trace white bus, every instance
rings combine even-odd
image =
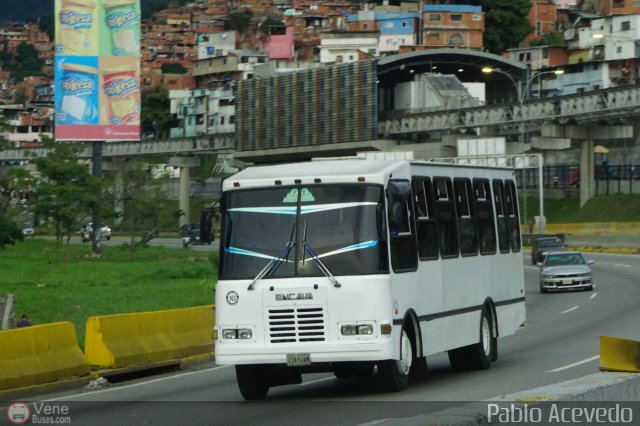
[[[513,334],[525,321],[524,277],[515,178],[513,169],[454,165],[428,162],[345,159],[248,168],[223,181],[223,190],[219,274],[216,290],[216,363],[235,365],[238,384],[244,399],[265,399],[270,387],[301,382],[301,373],[331,371],[339,378],[373,375],[376,367],[382,383],[389,392],[405,389],[411,372],[425,371],[426,356],[447,351],[454,369],[487,369],[497,358],[497,338]]]

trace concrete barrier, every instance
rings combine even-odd
[[[545,228],[545,233],[558,234],[587,235],[593,235],[604,234],[609,235],[632,234],[640,234],[640,222],[604,222],[600,223],[582,223],[560,224],[547,224]]]
[[[631,372],[640,372],[640,341],[607,336],[600,336],[600,360],[601,364],[600,369],[604,371]]]
[[[191,308],[138,313],[91,317],[87,319],[85,341],[85,355],[91,365],[106,368],[118,368],[151,365],[201,355],[213,354],[214,306],[208,305]]]
[[[10,330],[0,331],[0,391],[38,385],[87,375],[91,369],[89,364],[78,346],[74,325],[70,322],[60,322],[49,324],[39,325]]]

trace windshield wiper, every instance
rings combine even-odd
[[[253,290],[256,283],[261,279],[268,274],[273,271],[274,273],[282,262],[288,261],[288,257],[292,247],[295,246],[295,242],[293,240],[293,235],[295,228],[295,224],[293,225],[289,241],[285,245],[283,249],[260,271],[252,281],[248,287],[248,290]]]
[[[323,262],[319,258],[315,251],[307,244],[306,240],[307,222],[305,222],[304,232],[302,244],[303,248],[303,258],[302,260],[303,266],[305,261],[305,253],[309,253],[311,259],[315,262],[318,267],[323,273],[331,282],[336,288],[342,287],[341,285]]]

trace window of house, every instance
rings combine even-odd
[[[435,213],[434,210],[434,196],[432,183],[429,177],[414,178],[412,183],[414,198],[414,203],[416,219],[416,229],[418,244],[418,254],[420,260],[430,260],[439,258],[439,247]]]
[[[229,117],[229,124],[234,124],[235,122],[235,116],[233,115]]]
[[[405,28],[409,26],[409,23],[407,22],[402,22],[402,27]]]
[[[437,227],[439,235],[438,239],[440,246],[440,253],[443,258],[448,258],[459,257],[457,219],[455,209],[455,199],[453,193],[453,186],[450,178],[437,177],[433,179],[434,185],[435,211],[437,222]]]
[[[617,46],[616,50],[618,54],[619,53],[622,53],[622,46]]]
[[[626,31],[630,30],[630,21],[622,21],[621,24],[621,31]]]
[[[368,24],[366,23],[363,24],[363,29],[368,29]]]
[[[429,21],[440,21],[441,19],[441,15],[439,14],[429,14]]]
[[[343,62],[343,56],[341,55],[337,55],[336,58],[336,62],[340,63]]]
[[[482,18],[480,14],[475,14],[473,15],[472,16],[472,20],[475,21],[480,21]]]
[[[394,23],[392,22],[385,22],[385,28],[392,28],[394,27]]]
[[[462,21],[463,19],[463,18],[462,14],[451,14],[450,16],[450,20],[456,22]]]
[[[458,33],[453,33],[449,38],[449,45],[460,46],[464,45],[464,38],[462,34]]]
[[[526,62],[531,60],[531,53],[529,52],[519,53],[519,61],[522,62]]]
[[[536,33],[538,36],[541,32],[541,24],[542,23],[538,22],[536,24]]]
[[[548,51],[547,49],[543,49],[542,53],[543,59],[548,59],[549,56]]]
[[[440,37],[440,33],[436,32],[428,32],[428,38],[433,39],[439,39]]]

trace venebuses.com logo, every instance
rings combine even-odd
[[[7,412],[7,416],[10,422],[14,424],[25,424],[29,421],[30,415],[30,410],[28,405],[22,402],[15,402],[8,406]]]

